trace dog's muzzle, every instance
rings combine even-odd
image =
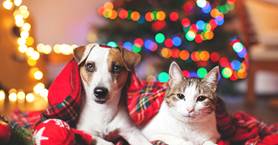
[[[96,97],[95,101],[98,103],[102,104],[106,102],[107,101],[108,89],[104,87],[96,87],[94,90],[94,94]]]

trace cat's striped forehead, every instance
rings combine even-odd
[[[173,83],[173,86],[168,88],[166,99],[167,99],[169,103],[176,101],[177,101],[177,97],[176,94],[181,93],[185,95],[185,97],[198,97],[198,95],[204,95],[211,99],[211,100],[215,100],[216,98],[215,93],[213,90],[212,86],[198,78],[187,78],[185,79],[184,79],[180,82]]]
[[[195,78],[187,78],[189,79],[184,79],[184,80],[178,83],[179,82],[175,83],[174,82],[174,87],[171,88],[171,91],[175,91],[182,92],[186,91],[186,89],[191,88],[195,88],[193,89],[199,90],[201,86],[201,79]]]

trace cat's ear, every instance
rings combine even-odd
[[[215,91],[218,83],[219,71],[219,66],[217,66],[215,67],[211,70],[209,72],[204,78],[203,81],[206,81],[204,82],[208,83],[214,87],[215,87]]]
[[[176,62],[172,62],[169,69],[170,80],[170,84],[172,82],[178,82],[182,81],[184,77],[182,72],[180,68]]]

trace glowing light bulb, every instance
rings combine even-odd
[[[38,83],[34,86],[33,90],[36,94],[40,94],[40,92],[42,92],[45,87],[46,86],[42,83]]]
[[[113,9],[114,7],[112,2],[107,2],[104,4],[104,8],[109,9]]]
[[[28,23],[24,23],[22,27],[22,30],[25,31],[29,31],[31,29],[31,25]]]
[[[17,100],[17,94],[15,92],[11,92],[13,93],[10,93],[8,97],[10,102],[16,102]]]
[[[29,32],[27,31],[22,31],[20,34],[21,37],[25,39],[29,36]]]
[[[26,41],[26,40],[22,38],[18,38],[17,41],[18,45],[25,45]]]
[[[7,0],[3,2],[3,7],[8,10],[9,10],[13,7],[13,3],[9,0]]]
[[[33,51],[30,56],[32,56],[30,57],[34,60],[38,60],[40,58],[40,54],[36,51]]]
[[[161,72],[160,74],[159,72],[158,79],[160,82],[167,82],[169,79],[169,74],[166,72]]]
[[[162,48],[161,52],[161,56],[165,58],[170,58],[171,56],[171,51],[167,48]]]
[[[34,72],[34,78],[37,80],[41,80],[43,77],[43,73],[39,70],[38,70]]]
[[[28,65],[33,66],[37,64],[37,61],[30,58],[29,57],[27,61]]]
[[[206,6],[207,2],[206,0],[197,0],[196,2],[198,7],[203,8]]]
[[[39,94],[46,102],[48,99],[48,90],[44,88]]]
[[[15,18],[16,25],[19,27],[22,27],[24,24],[24,17],[21,15],[16,15]]]
[[[230,68],[226,67],[221,71],[223,72],[221,72],[224,78],[230,78],[231,77],[233,72]]]
[[[29,36],[30,37],[27,37],[26,41],[26,45],[31,46],[34,44],[34,38]]]
[[[4,91],[2,90],[0,90],[0,101],[6,100],[5,99],[6,96]]]
[[[206,68],[201,67],[201,69],[200,67],[197,71],[197,75],[201,78],[203,78],[207,75],[207,71]]]
[[[26,96],[26,101],[30,103],[32,103],[35,99],[35,97],[33,93],[28,93]]]
[[[163,43],[165,39],[165,35],[162,33],[157,33],[155,36],[155,41],[158,43]]]
[[[158,11],[156,14],[157,19],[161,21],[165,20],[166,16],[165,12],[163,11]]]
[[[17,98],[19,100],[17,101],[24,102],[25,98],[25,93],[23,91],[19,91],[17,94]]]
[[[190,30],[190,31],[187,32],[185,36],[188,41],[193,41],[194,40],[196,36],[195,32]]]
[[[27,46],[26,45],[22,45],[18,47],[18,51],[22,53],[25,53],[27,50]]]
[[[14,0],[15,7],[16,6],[20,6],[22,4],[22,0]]]

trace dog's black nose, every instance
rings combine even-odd
[[[103,87],[96,87],[94,90],[94,94],[97,98],[101,99],[105,97],[106,97],[106,96],[108,93],[108,89]]]

